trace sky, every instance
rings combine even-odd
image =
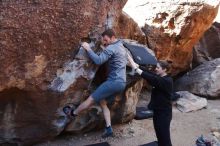
[[[218,10],[218,14],[215,19],[214,21],[218,22],[219,24],[220,22],[220,10]],[[219,7],[219,9],[220,9],[220,8]]]

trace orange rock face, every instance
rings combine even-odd
[[[0,7],[1,11],[0,18],[0,39],[1,37],[0,46],[0,66],[5,69],[0,70],[0,91],[8,88],[15,87],[22,89],[32,88],[31,84],[45,91],[45,86],[51,81],[56,74],[57,69],[62,67],[65,62],[72,59],[79,43],[80,38],[86,37],[90,34],[100,34],[108,25],[115,25],[113,20],[118,18],[122,8],[126,1],[114,2],[106,0],[101,2],[97,1],[92,1],[78,0],[74,1],[66,0],[53,1],[48,1],[34,1],[22,2],[4,1],[0,2]],[[110,20],[107,19],[111,16]]]
[[[137,2],[134,0],[129,0],[125,6],[123,10],[131,17],[135,20],[142,29],[146,35],[148,40],[148,44],[150,48],[154,50],[156,55],[158,59],[168,60],[173,62],[172,67],[172,74],[174,75],[189,68],[192,58],[192,47],[196,44],[203,34],[211,25],[218,12],[219,1],[207,1],[209,0],[200,1],[196,0],[192,1],[180,0],[167,1],[163,0],[159,1],[153,1],[147,0],[143,2]]]
[[[117,26],[117,20],[121,14],[121,10],[127,0],[117,1],[110,1],[106,0],[102,1],[70,0],[64,0],[52,1],[54,0],[40,1],[36,1],[0,1],[0,64],[1,68],[0,73],[0,119],[0,136],[1,142],[28,144],[44,139],[55,136],[62,132],[68,121],[60,110],[65,103],[74,101],[75,99],[77,103],[84,100],[88,95],[83,93],[86,93],[90,83],[95,75],[97,68],[91,61],[76,59],[76,53],[78,49],[80,39],[89,36],[97,40],[100,33],[108,27],[112,27]],[[65,84],[61,88],[61,82]],[[55,88],[60,90],[51,90]]]

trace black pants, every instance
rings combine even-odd
[[[163,110],[154,110],[153,121],[154,127],[158,141],[158,146],[172,146],[172,145],[170,137],[170,125],[172,118],[172,109],[167,109]]]

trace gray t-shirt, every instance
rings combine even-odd
[[[126,68],[127,60],[126,51],[121,41],[119,40],[111,44],[104,49],[100,55],[98,55],[92,50],[88,51],[88,54],[90,58],[95,62],[93,63],[100,65],[108,61],[108,76],[107,80],[111,81],[126,82]]]

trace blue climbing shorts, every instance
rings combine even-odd
[[[98,103],[102,100],[105,99],[106,101],[110,100],[114,100],[115,96],[120,93],[125,89],[126,83],[113,81],[106,81],[102,83],[91,95],[93,99],[94,99],[96,103]]]

